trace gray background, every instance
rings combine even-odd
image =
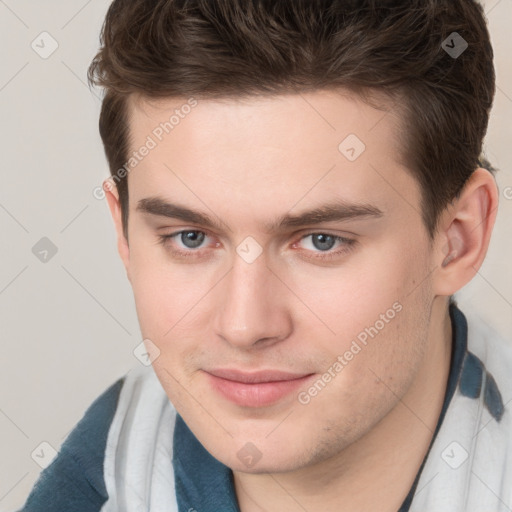
[[[140,364],[132,352],[141,341],[131,289],[116,251],[115,234],[105,201],[94,198],[93,191],[109,174],[97,128],[100,105],[100,92],[91,93],[86,85],[86,70],[97,49],[100,29],[110,0],[45,0],[0,0],[0,37],[2,48],[0,79],[1,150],[0,223],[2,245],[0,272],[0,512],[12,511],[23,504],[44,463],[52,453],[44,442],[57,449],[96,397],[133,366]],[[485,146],[487,156],[499,170],[500,206],[496,228],[485,264],[473,281],[458,294],[459,303],[465,314],[477,314],[512,341],[512,273],[510,268],[512,203],[512,40],[511,36],[512,0],[484,1],[495,51],[498,88]],[[35,255],[32,248],[45,236],[58,248],[54,256],[49,252],[44,263]],[[39,35],[46,30],[59,46],[53,54],[44,60],[31,46],[34,39],[40,51],[49,51],[51,40]]]

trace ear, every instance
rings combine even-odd
[[[118,251],[125,268],[129,281],[130,279],[129,263],[130,261],[130,251],[127,239],[126,239],[123,231],[121,207],[119,199],[119,194],[117,188],[108,177],[103,183],[103,188],[114,223],[117,235],[117,241]]]
[[[441,216],[438,230],[436,236],[436,268],[434,280],[434,290],[435,295],[449,296],[462,288],[473,278],[481,266],[487,252],[493,227],[495,222],[498,204],[498,191],[494,177],[487,169],[479,168],[474,171],[461,192],[459,198],[450,203]]]

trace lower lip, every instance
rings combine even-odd
[[[312,374],[293,380],[248,384],[232,381],[215,376],[211,374],[207,373],[212,387],[222,395],[229,400],[240,406],[249,407],[264,407],[275,403],[304,385],[304,384],[315,375]]]

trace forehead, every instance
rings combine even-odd
[[[400,118],[390,101],[383,97],[377,98],[380,109],[368,104],[355,94],[337,91],[318,91],[313,93],[215,100],[187,98],[146,99],[134,96],[129,104],[130,152],[137,151],[149,142],[152,147],[129,174],[130,197],[139,200],[158,192],[188,196],[197,205],[198,194],[205,201],[219,196],[224,203],[216,206],[233,210],[246,206],[264,212],[270,203],[276,204],[275,215],[300,203],[300,207],[313,206],[324,202],[325,196],[349,202],[377,202],[381,210],[396,210],[401,200],[418,204],[420,196],[417,184],[402,163],[402,151],[400,147]]]
[[[369,97],[371,104],[355,93],[347,90],[320,90],[308,93],[212,99],[198,99],[191,97],[176,97],[152,99],[137,95],[131,95],[128,100],[128,108],[130,131],[134,142],[152,132],[158,138],[167,135],[172,131],[174,138],[187,137],[188,141],[198,143],[202,140],[208,143],[208,136],[223,133],[225,138],[216,140],[217,144],[247,141],[248,135],[255,143],[272,141],[286,148],[295,141],[308,138],[312,145],[323,140],[330,146],[346,133],[357,132],[361,139],[370,140],[376,127],[381,126],[374,132],[378,136],[386,133],[388,141],[397,143],[400,138],[400,116],[394,100],[374,91]],[[201,137],[193,140],[198,128],[201,128]],[[323,149],[317,143],[317,149]]]

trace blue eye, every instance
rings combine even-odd
[[[198,230],[183,230],[171,234],[159,235],[158,237],[161,244],[165,246],[169,246],[171,253],[181,257],[196,257],[196,253],[201,251],[196,250],[203,242],[206,236],[205,232]],[[179,248],[177,249],[173,248],[171,242],[175,239],[179,239],[179,240],[186,250]]]
[[[205,238],[205,233],[198,231],[183,231],[177,234],[181,235],[180,236],[180,240],[187,248],[194,249],[201,245]]]
[[[306,236],[302,239],[305,239],[311,237],[312,245],[317,249],[321,251],[327,251],[333,248],[333,247],[337,241],[337,237],[330,235],[322,233],[315,233]]]
[[[340,257],[350,251],[356,243],[357,240],[322,232],[315,232],[304,235],[301,240],[311,239],[310,247],[313,249],[308,249],[309,252],[313,253],[313,259],[326,260]],[[336,243],[340,249],[332,250]],[[293,245],[297,247],[297,243]]]
[[[335,258],[340,258],[351,250],[357,243],[355,239],[351,239],[332,234],[321,232],[312,232],[301,237],[300,241],[293,244],[295,249],[300,242],[307,239],[311,239],[310,246],[305,252],[313,255],[301,256],[307,258],[321,260],[331,260]],[[158,235],[159,242],[167,248],[171,253],[177,257],[194,258],[200,258],[207,249],[200,248],[208,236],[204,231],[196,230],[182,230],[171,234]],[[174,247],[178,240],[180,245],[176,247]],[[338,243],[338,250],[333,249]],[[221,244],[217,243],[217,247]]]

